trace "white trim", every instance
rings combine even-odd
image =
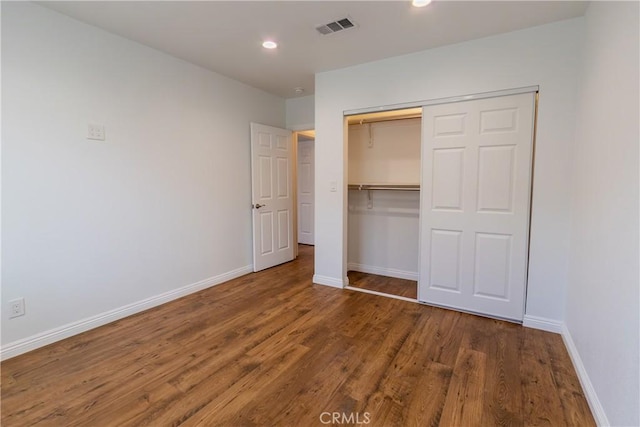
[[[530,315],[525,315],[522,322],[523,326],[555,333],[561,334],[563,329],[563,323],[559,321],[551,319]]]
[[[398,110],[403,109],[420,107],[432,105],[445,104],[466,101],[514,95],[539,91],[539,86],[531,86],[480,93],[467,95],[411,102],[385,105],[376,107],[370,107],[343,111],[344,116],[376,112]]]
[[[336,278],[314,274],[312,280],[313,283],[316,284],[328,286],[343,289],[344,285],[343,280]]]
[[[349,271],[356,271],[364,273],[379,275],[396,278],[409,280],[416,281],[418,280],[418,272],[407,271],[389,268],[372,266],[356,263],[348,263],[347,267]]]
[[[0,350],[0,360],[5,360],[44,346],[129,316],[208,288],[247,274],[253,271],[253,265],[248,265],[243,267],[170,291],[87,318],[79,321],[74,322],[4,345]]]
[[[563,324],[561,334],[566,348],[572,361],[584,393],[597,425],[600,426],[610,426],[610,424],[603,407],[599,400],[596,392],[593,386],[569,331],[565,324]]]
[[[315,126],[312,122],[311,124],[293,125],[287,128],[289,130],[296,132],[314,130]]]
[[[371,290],[367,289],[350,286],[346,286],[345,290],[346,289],[360,292],[390,298],[411,302],[418,303],[417,299],[410,298],[381,292]]]

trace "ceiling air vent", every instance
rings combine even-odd
[[[335,21],[316,27],[316,29],[320,34],[325,35],[331,34],[337,32],[352,28],[355,28],[355,24],[348,18],[345,18]]]

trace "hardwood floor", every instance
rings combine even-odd
[[[349,285],[357,288],[370,290],[392,295],[400,296],[408,298],[417,299],[417,282],[415,281],[393,278],[377,275],[353,271],[348,271]]]
[[[302,246],[299,260],[255,274],[251,274],[9,360],[2,363],[2,426],[48,425],[53,426],[319,426],[332,424],[386,426],[595,425],[560,336],[511,324],[389,298],[311,284],[313,248]]]

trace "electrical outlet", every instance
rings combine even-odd
[[[13,318],[25,315],[25,303],[24,298],[20,298],[9,301],[9,318]]]
[[[105,130],[104,125],[96,124],[89,124],[88,127],[87,139],[104,141],[105,139]]]

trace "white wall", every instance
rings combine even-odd
[[[292,130],[307,130],[314,129],[314,95],[309,95],[309,96],[287,99],[286,102],[286,128]]]
[[[368,207],[368,191],[350,190],[348,205],[348,269],[358,271],[411,280],[417,280],[418,272],[419,230],[419,220],[420,194],[415,191],[395,191],[375,190],[371,192],[372,207]]]
[[[8,320],[6,310],[2,316],[2,345],[70,324],[208,279],[207,284],[229,272],[244,273],[251,264],[250,121],[282,127],[286,124],[284,100],[30,3],[2,3],[2,163],[2,266],[2,306],[17,296],[26,298],[26,316]],[[105,124],[107,142],[93,142],[85,138],[89,122]]]
[[[440,98],[535,85],[540,85],[540,103],[536,155],[529,281],[526,314],[558,322],[563,320],[568,264],[570,194],[570,147],[573,140],[576,94],[584,20],[580,18],[534,28],[323,73],[316,75],[315,113],[316,135],[316,225],[315,282],[339,286],[346,266],[346,187],[345,148],[343,144],[343,111],[353,109]],[[339,182],[339,192],[329,192],[329,181]]]
[[[586,13],[585,58],[578,107],[576,136],[573,154],[574,160],[572,194],[573,199],[569,280],[567,296],[566,327],[591,384],[584,384],[587,390],[592,386],[599,402],[590,402],[601,422],[617,426],[640,426],[639,403],[640,330],[639,281],[639,124],[639,75],[639,3],[593,2]]]
[[[421,128],[421,118],[380,122],[349,125],[348,147],[349,183],[357,184],[368,183],[419,184],[420,178]]]

